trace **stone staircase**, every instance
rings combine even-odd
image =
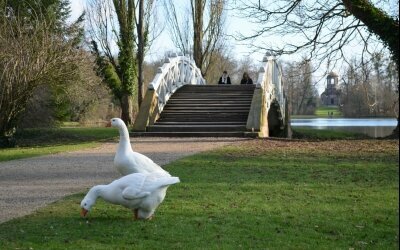
[[[170,97],[159,118],[154,124],[146,127],[146,132],[142,133],[134,133],[135,135],[180,137],[184,136],[197,137],[243,137],[246,131],[246,124],[253,96],[255,85],[185,85],[179,89]]]

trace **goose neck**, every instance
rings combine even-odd
[[[98,197],[100,197],[104,198],[106,191],[106,189],[105,189],[107,185],[97,185],[93,187],[92,187],[87,194],[87,197],[94,201],[94,202],[96,201]]]
[[[92,187],[87,194],[87,197],[95,201],[100,195],[101,197],[102,185],[98,185],[93,187]]]
[[[128,129],[124,126],[119,129],[120,137],[119,145],[118,147],[118,151],[123,151],[130,150],[131,148],[130,140],[129,135]]]
[[[123,141],[129,141],[129,134],[128,129],[124,126],[125,127],[121,127],[119,128],[120,140]]]

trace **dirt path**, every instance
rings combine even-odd
[[[67,195],[77,192],[85,190],[93,185],[107,183],[119,177],[119,175],[113,166],[113,160],[116,149],[117,143],[106,143],[97,148],[80,151],[45,156],[5,162],[0,162],[0,223],[4,222],[13,218],[29,214],[37,209],[57,200]],[[132,138],[132,145],[134,150],[146,155],[162,166],[179,158],[232,143],[245,139],[235,138]]]

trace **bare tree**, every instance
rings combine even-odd
[[[225,22],[225,10],[226,0],[191,0],[189,8],[185,11],[179,13],[174,2],[171,0],[165,0],[165,7],[167,19],[174,44],[180,49],[182,53],[186,53],[191,50],[195,63],[201,70],[203,76],[206,76],[209,69],[213,64],[224,46],[224,34],[223,30]],[[190,23],[192,27],[190,28]]]
[[[351,45],[362,45],[362,57],[366,57],[376,51],[377,45],[382,45],[389,50],[398,72],[399,66],[399,22],[398,1],[380,0],[373,1],[367,0],[320,0],[316,1],[304,0],[291,1],[287,0],[268,1],[238,1],[237,7],[242,16],[260,25],[254,34],[247,36],[241,36],[241,39],[248,40],[260,38],[265,38],[275,35],[281,36],[286,43],[282,46],[278,47],[271,44],[263,44],[263,47],[277,54],[291,54],[306,50],[308,59],[313,58],[320,62],[325,60],[329,63],[350,59],[345,48]],[[397,11],[393,11],[390,5],[395,2]],[[395,132],[398,138],[399,122]]]
[[[25,22],[26,19],[15,14],[6,9],[0,10],[0,140],[0,144],[8,144],[15,131],[17,123],[28,102],[36,88],[46,83],[54,83],[67,82],[74,79],[76,71],[73,62],[79,59],[76,47],[76,41],[67,39],[63,36],[54,33],[52,24],[47,21],[33,17],[31,22]]]
[[[303,61],[297,62],[284,63],[283,72],[285,76],[285,81],[286,93],[290,107],[292,107],[292,114],[301,115],[307,115],[314,114],[316,107],[318,95],[315,86],[312,82],[312,66],[310,61],[304,59]]]
[[[352,59],[342,80],[343,86],[342,110],[345,116],[351,117],[366,116],[398,116],[398,92],[395,90],[398,83],[397,71],[392,69],[393,65],[390,59],[385,57],[382,55],[374,55],[372,62],[364,62],[361,60]],[[393,73],[397,79],[393,83]]]
[[[390,16],[385,10],[390,10],[389,1],[380,1],[375,5],[367,0],[356,1],[346,0],[336,0],[332,1],[324,0],[315,1],[301,0],[292,1],[284,0],[274,1],[238,1],[236,7],[242,16],[250,20],[259,27],[252,35],[240,36],[241,39],[250,40],[261,38],[265,39],[276,35],[282,37],[282,41],[287,41],[284,45],[278,47],[271,43],[265,43],[261,45],[262,49],[267,49],[277,54],[291,54],[299,52],[307,52],[308,59],[314,58],[321,62],[325,60],[332,62],[343,59],[350,59],[345,50],[347,45],[363,44],[363,53],[374,51],[377,43],[384,43],[391,52],[396,62],[398,62],[398,13],[392,13],[397,16]]]
[[[243,67],[243,64],[235,59],[227,46],[223,50],[219,50],[214,53],[214,61],[213,66],[208,68],[207,74],[205,78],[208,84],[217,84],[222,74],[222,72],[226,70],[231,80],[232,84],[239,84],[243,71],[239,65]]]
[[[97,120],[105,120],[109,118],[104,110],[107,110],[111,99],[111,94],[107,87],[102,83],[101,79],[97,76],[93,70],[95,66],[95,58],[87,51],[82,49],[76,52],[79,59],[73,63],[77,69],[73,81],[69,81],[55,85],[56,86],[46,83],[34,90],[25,110],[21,115],[21,118],[18,123],[18,129],[22,128],[43,127],[50,127],[56,125],[60,121],[87,122]],[[100,112],[96,111],[100,108]]]
[[[134,19],[136,20],[137,34],[137,50],[138,74],[138,102],[139,107],[143,99],[144,93],[144,58],[146,50],[149,48],[155,38],[159,36],[160,33],[156,26],[157,21],[152,19],[154,11],[154,0],[149,0],[145,1],[143,0],[139,0],[138,7],[138,17]],[[153,32],[152,36],[149,35]]]
[[[151,43],[150,33],[152,12],[154,1],[150,0],[145,1],[123,0],[90,0],[87,5],[88,21],[88,29],[90,37],[92,40],[92,49],[98,59],[99,73],[120,103],[122,112],[121,117],[129,126],[133,121],[133,111],[135,106],[139,106],[143,98],[143,66],[145,51]],[[132,102],[136,100],[137,105]],[[114,56],[118,53],[118,57]]]
[[[194,54],[191,52],[192,40],[192,35],[190,22],[191,24],[190,9],[178,9],[176,5],[174,4],[173,0],[165,0],[164,5],[166,22],[168,23],[168,30],[170,34],[172,41],[179,50],[184,54]]]

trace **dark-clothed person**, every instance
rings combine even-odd
[[[253,82],[251,78],[249,76],[247,72],[244,72],[243,77],[240,83],[241,84],[253,84]]]
[[[229,75],[228,76],[227,71],[223,71],[223,73],[218,82],[218,84],[231,84],[231,81]]]

